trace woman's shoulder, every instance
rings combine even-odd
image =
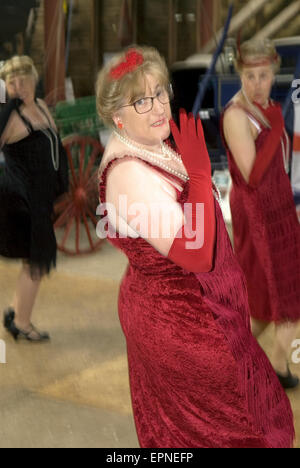
[[[46,102],[43,100],[39,98],[37,98],[36,101],[38,105],[44,112],[47,116],[49,121],[51,122],[51,126],[55,129],[57,130],[55,122],[53,118],[53,116]]]
[[[248,116],[247,110],[238,99],[232,99],[227,105],[224,110],[223,113],[223,119],[224,123],[229,123],[238,125],[242,122],[245,122],[247,119],[247,114]]]
[[[46,103],[43,99],[39,98],[38,99],[37,97],[36,102],[40,105],[45,109],[48,111],[49,111],[49,109]]]

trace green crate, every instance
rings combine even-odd
[[[104,128],[103,124],[99,119],[96,107],[96,100],[95,96],[77,99],[74,103],[64,102],[58,103],[55,109],[54,117],[60,134],[62,138],[66,137],[73,134],[79,134],[85,136],[91,136],[99,139],[99,131]]]

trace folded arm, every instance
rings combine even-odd
[[[194,208],[184,213],[181,206],[177,201],[176,191],[173,186],[162,178],[158,172],[139,160],[126,160],[121,160],[110,169],[107,180],[106,199],[109,218],[112,225],[118,232],[127,232],[130,237],[141,236],[161,254],[188,271],[195,272],[210,271],[212,262],[211,243],[205,241],[204,219],[201,212],[196,220]],[[193,226],[197,220],[197,233],[187,239],[182,234],[184,226]],[[201,185],[197,188],[201,191],[205,188]],[[204,186],[208,185],[205,180]],[[201,196],[199,200],[201,204]]]
[[[232,108],[225,113],[224,120],[224,134],[226,141],[238,167],[244,179],[248,185],[254,188],[258,186],[263,178],[271,163],[276,151],[280,145],[280,141],[283,131],[283,125],[279,113],[272,121],[272,130],[268,131],[259,149],[256,151],[255,139],[251,130],[251,125],[248,117],[244,110],[237,108]]]

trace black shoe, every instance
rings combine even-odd
[[[6,329],[10,329],[9,328],[15,317],[15,313],[14,309],[10,308],[9,308],[4,311],[4,315],[3,324]]]
[[[288,374],[285,376],[279,373],[277,373],[277,376],[281,384],[284,389],[292,389],[296,388],[299,384],[299,378],[296,376],[292,375],[290,370],[288,366]]]
[[[20,338],[21,338],[25,339],[31,342],[42,342],[49,341],[50,337],[48,333],[46,332],[39,332],[31,323],[31,329],[28,333],[16,327],[14,320],[10,323],[10,325],[7,329],[8,331],[13,337],[16,341]]]

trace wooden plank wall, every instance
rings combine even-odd
[[[72,77],[76,97],[94,95],[95,70],[94,49],[94,0],[74,0],[74,11],[72,24],[71,41],[68,76]],[[38,18],[32,44],[32,50],[31,55],[36,65],[40,75],[44,76],[44,68],[47,58],[44,43],[44,3],[42,0],[38,13]]]
[[[205,26],[217,30],[224,24],[230,2],[235,1],[235,13],[248,3],[248,0],[211,0],[215,5],[215,15],[212,26],[207,25],[204,0],[127,0],[134,11],[134,37],[139,44],[151,45],[157,48],[166,58],[169,65],[178,60],[183,60],[188,56],[200,50],[202,37],[200,28]],[[115,53],[120,50],[119,29],[122,0],[74,0],[74,10],[71,41],[69,75],[73,80],[76,97],[94,94],[94,85],[97,71],[103,62],[103,53]],[[42,0],[35,34],[32,46],[32,55],[40,73],[42,74],[46,58],[44,48],[44,12]],[[270,5],[262,14],[252,19],[243,31],[246,37],[257,30],[270,14]],[[284,28],[284,35],[299,33],[299,18],[295,18],[290,27]],[[272,8],[279,8],[293,0],[272,0]]]
[[[76,96],[82,96],[94,94],[94,85],[97,71],[103,62],[103,54],[118,52],[121,48],[119,37],[120,17],[122,0],[74,0],[74,7],[68,75],[72,77]],[[133,21],[134,37],[137,43],[156,47],[165,57],[168,63],[172,64],[176,60],[183,59],[196,52],[199,47],[199,41],[197,35],[197,24],[186,14],[194,14],[197,19],[197,4],[202,0],[128,0],[130,6],[135,10],[135,17]],[[43,0],[41,2],[35,34],[32,45],[32,56],[41,74],[43,74],[44,64],[47,59],[44,48],[44,13]],[[182,21],[177,22],[175,14],[182,14]]]

